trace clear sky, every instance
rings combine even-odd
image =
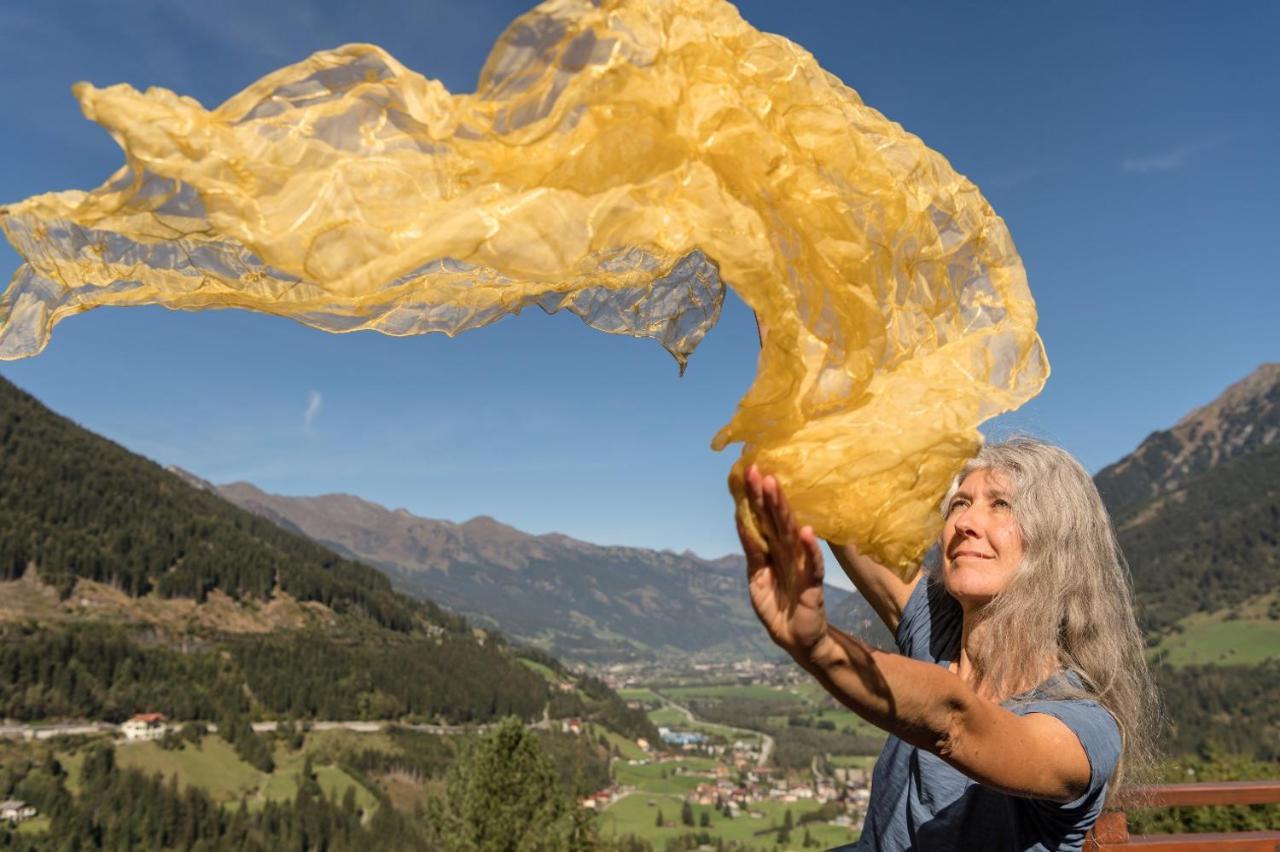
[[[1044,394],[1020,411],[992,422],[993,432],[1030,431],[1061,443],[1096,471],[1280,352],[1280,52],[1280,4],[1261,2],[890,3],[753,0],[739,5],[747,21],[800,42],[875,107],[920,136],[978,184],[1007,222],[1027,267],[1053,372]],[[177,464],[217,483],[245,480],[282,494],[352,493],[421,515],[458,521],[484,513],[531,532],[559,531],[591,541],[721,554],[736,548],[724,478],[735,452],[712,453],[707,446],[754,375],[756,340],[749,313],[735,301],[693,357],[684,379],[658,344],[594,333],[571,317],[530,313],[460,337],[387,338],[375,334],[329,335],[283,320],[241,312],[171,313],[160,308],[98,310],[61,323],[41,356],[0,365],[0,373],[73,420],[163,464]],[[527,4],[491,0],[340,3],[234,2],[201,3],[134,0],[98,4],[53,2],[0,4],[0,51],[9,72],[0,76],[0,200],[11,201],[48,190],[94,187],[123,163],[106,133],[82,118],[68,88],[77,81],[164,86],[213,106],[271,70],[340,43],[371,41],[454,91],[470,91],[493,39]],[[3,245],[0,269],[7,278],[20,260]]]

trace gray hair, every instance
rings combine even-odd
[[[1041,683],[1049,673],[1064,669],[1080,676],[1080,689],[1057,678],[1053,690],[1056,697],[1087,697],[1095,700],[1116,718],[1124,749],[1109,788],[1109,801],[1127,778],[1139,777],[1151,769],[1155,758],[1153,735],[1160,723],[1157,695],[1145,658],[1143,638],[1135,620],[1129,573],[1108,514],[1092,480],[1080,463],[1064,450],[1033,438],[1022,437],[987,445],[959,472],[942,503],[943,513],[965,478],[977,470],[989,470],[1003,477],[1011,493],[1012,512],[1023,540],[1024,558],[1006,587],[981,610],[971,655],[980,692],[1005,700]]]

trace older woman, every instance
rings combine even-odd
[[[906,581],[849,546],[832,548],[843,569],[896,637],[899,654],[880,651],[828,624],[823,606],[823,556],[811,528],[798,526],[776,481],[753,467],[747,471],[748,502],[768,549],[758,547],[737,518],[747,560],[751,602],[771,637],[846,707],[891,734],[874,769],[871,800],[858,849],[1076,850],[1124,775],[1149,756],[1147,732],[1155,726],[1154,694],[1132,608],[1127,572],[1105,509],[1087,472],[1065,451],[1028,438],[986,446],[958,475],[941,506],[946,520],[938,548],[938,566]]]

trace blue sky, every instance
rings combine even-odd
[[[1280,205],[1280,61],[1274,48],[1280,5],[1268,2],[899,3],[751,1],[739,7],[753,25],[795,39],[878,109],[919,135],[977,183],[1007,222],[1026,264],[1054,374],[1043,394],[1022,410],[993,422],[993,432],[1028,431],[1062,443],[1096,471],[1266,361],[1280,360]],[[41,356],[0,365],[0,373],[73,420],[163,464],[177,464],[219,483],[243,479],[280,494],[348,492],[425,516],[461,520],[485,513],[532,532],[559,531],[592,541],[722,554],[736,547],[724,478],[735,452],[712,453],[707,446],[754,374],[755,333],[747,310],[732,301],[682,377],[657,344],[593,333],[571,317],[530,313],[454,339],[322,334],[285,320],[239,312],[171,313],[162,309],[100,310],[64,321]],[[0,4],[0,46],[10,73],[0,78],[0,200],[98,184],[123,161],[107,134],[82,118],[68,88],[77,81],[164,86],[213,106],[265,73],[315,51],[358,40],[379,43],[408,66],[468,92],[494,38],[527,4],[476,0],[465,3],[168,3],[127,0],[110,4]],[[0,274],[10,275],[19,258],[0,246]]]

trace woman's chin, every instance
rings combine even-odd
[[[990,602],[1000,590],[988,578],[982,577],[965,576],[964,571],[944,578],[944,588],[961,606],[966,612],[980,608]]]

